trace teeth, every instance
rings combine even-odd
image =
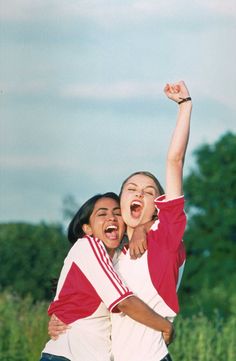
[[[105,230],[105,231],[109,231],[110,232],[114,230],[117,230],[117,226],[113,225],[109,225]]]
[[[133,201],[131,204],[131,206],[142,206],[142,203],[138,201]]]

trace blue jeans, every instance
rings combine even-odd
[[[40,360],[41,361],[70,361],[70,360],[62,356],[59,356],[46,353],[42,353]]]
[[[40,359],[40,361],[70,361],[70,360],[62,356],[58,356],[50,354],[44,353],[42,353],[42,355]],[[172,361],[172,360],[169,354],[168,354],[160,361]]]
[[[170,355],[171,354],[167,354],[162,360],[159,361],[172,361],[172,359]]]

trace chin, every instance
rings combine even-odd
[[[142,219],[141,221],[141,219],[137,219],[131,218],[126,221],[128,222],[125,222],[127,226],[134,228],[141,224]]]

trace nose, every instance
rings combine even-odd
[[[137,197],[142,198],[144,195],[144,191],[142,190],[137,190],[137,194],[136,192]]]
[[[112,214],[114,213],[111,213],[107,214],[107,220],[115,220],[116,219],[116,215]]]

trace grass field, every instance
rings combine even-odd
[[[35,361],[39,360],[40,353],[45,342],[48,338],[47,333],[47,325],[48,319],[46,311],[48,304],[44,303],[33,304],[31,298],[20,299],[9,294],[5,293],[0,294],[0,361]],[[218,313],[216,313],[214,319],[209,320],[206,316],[200,314],[189,318],[178,317],[175,323],[176,332],[177,336],[174,342],[170,347],[170,352],[174,361],[236,361],[236,316],[232,315],[226,320],[222,319]]]

